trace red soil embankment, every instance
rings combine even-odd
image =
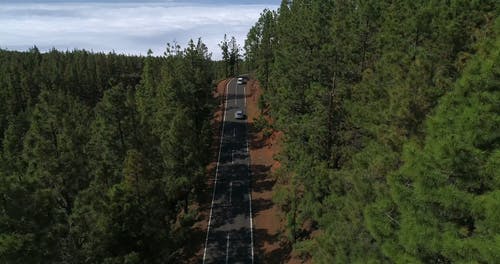
[[[247,112],[250,131],[250,147],[252,178],[252,201],[254,225],[254,236],[255,258],[257,263],[285,263],[289,264],[312,263],[309,259],[305,260],[292,252],[291,244],[286,238],[285,233],[285,217],[277,205],[272,200],[276,181],[273,174],[282,165],[275,159],[281,150],[281,140],[283,136],[283,132],[273,130],[270,136],[266,137],[262,131],[257,131],[254,125],[254,120],[263,115],[269,124],[273,124],[273,121],[266,112],[262,113],[258,106],[259,99],[262,94],[262,90],[257,80],[248,81],[246,94],[247,98]]]
[[[274,159],[275,155],[279,153],[280,149],[281,132],[275,131],[269,137],[265,137],[263,131],[258,131],[254,126],[254,120],[258,118],[262,113],[258,107],[258,102],[262,92],[257,81],[251,79],[247,85],[247,113],[250,131],[250,147],[252,178],[252,201],[254,225],[254,243],[256,258],[260,263],[285,263],[288,258],[290,248],[283,243],[282,232],[284,224],[282,221],[283,217],[278,207],[272,202],[273,188],[275,184],[272,174],[276,169],[280,167],[280,163]],[[272,121],[267,115],[263,116],[271,123]]]

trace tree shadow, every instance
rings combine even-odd
[[[198,228],[191,228],[187,233],[186,240],[184,240],[188,242],[184,246],[178,263],[198,263],[199,259],[198,255],[204,247],[204,243],[192,243],[195,241],[205,241],[206,233],[202,228],[196,227]]]
[[[261,199],[252,199],[252,203],[253,213],[255,214],[261,211],[267,210],[273,207],[273,203],[271,200],[267,199],[263,199],[259,198]]]
[[[254,239],[255,263],[285,263],[289,260],[292,249],[292,245],[284,238],[281,232],[273,234],[268,230],[263,228],[254,229]],[[252,177],[252,190],[256,193],[264,193],[272,191],[276,181],[274,178],[270,177],[272,165],[253,164],[251,165]],[[259,213],[272,208],[274,204],[271,198],[257,198],[253,197],[252,204],[254,217],[259,214]],[[251,143],[252,149],[265,147],[266,142],[266,138],[257,138],[255,132],[249,134],[252,138]]]
[[[263,136],[259,136],[258,132],[253,124],[249,126],[249,137],[250,147],[253,149],[259,149],[265,147],[267,144],[267,138]]]
[[[275,180],[269,177],[268,176],[271,171],[271,165],[267,166],[263,165],[251,165],[251,170],[253,178],[253,184],[252,188],[254,192],[258,192],[258,193],[267,191],[271,191],[275,183]]]
[[[282,234],[278,233],[274,235],[269,234],[265,229],[254,229],[254,236],[259,239],[254,239],[255,243],[254,247],[256,251],[255,258],[255,263],[286,263],[289,259],[290,252],[293,250],[291,244],[282,239]],[[266,252],[265,247],[266,241],[269,244],[274,244],[278,242],[279,246],[271,251]]]

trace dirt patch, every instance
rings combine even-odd
[[[185,257],[183,261],[178,261],[181,263],[200,263],[203,257],[203,251],[204,249],[211,203],[213,187],[220,143],[220,137],[222,129],[223,116],[224,112],[224,102],[226,87],[228,80],[222,80],[217,86],[213,94],[213,98],[218,102],[211,121],[211,125],[213,132],[213,138],[211,147],[213,155],[212,162],[207,167],[207,183],[200,196],[198,201],[189,209],[193,211],[198,211],[198,215],[187,240],[191,243],[186,246],[182,255]]]
[[[251,168],[253,177],[252,188],[252,200],[254,227],[254,239],[256,254],[256,262],[263,263],[298,263],[295,258],[291,257],[291,245],[287,241],[284,235],[284,216],[278,207],[272,201],[274,186],[276,182],[272,175],[273,172],[280,167],[280,164],[275,158],[280,151],[282,132],[278,131],[274,131],[270,134],[265,135],[264,131],[259,131],[255,126],[255,122],[262,114],[268,123],[272,124],[273,120],[258,108],[258,104],[262,91],[258,82],[254,80],[250,80],[247,85],[247,112],[250,129],[250,144]]]
[[[247,85],[247,112],[250,131],[250,144],[251,166],[253,178],[252,181],[252,200],[254,227],[254,245],[256,252],[256,263],[279,263],[296,264],[311,263],[311,260],[304,260],[293,252],[291,243],[287,239],[285,233],[285,217],[277,205],[272,200],[276,181],[272,174],[282,165],[275,159],[281,150],[281,141],[284,134],[280,131],[271,130],[273,133],[263,133],[267,129],[258,130],[255,125],[255,120],[262,116],[266,119],[269,124],[273,125],[273,120],[265,111],[261,112],[259,108],[259,99],[262,94],[262,90],[258,82],[254,80],[250,80]]]

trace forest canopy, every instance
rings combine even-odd
[[[225,36],[220,45],[223,60],[215,63],[202,40],[188,42],[186,47],[168,44],[163,55],[132,56],[88,52],[84,50],[40,52],[35,46],[27,52],[0,50],[0,263],[174,263],[183,258],[197,210],[191,210],[206,186],[206,169],[212,156],[212,130],[210,122],[217,102],[212,97],[214,80],[232,76],[249,68],[264,90],[258,106],[271,115],[273,129],[283,131],[283,146],[278,158],[282,166],[275,172],[274,201],[284,213],[286,239],[297,254],[316,263],[498,263],[500,258],[500,33],[499,2],[492,0],[411,1],[345,0],[283,0],[278,10],[265,10],[248,33],[244,46],[244,62],[236,39]]]
[[[283,149],[279,157],[282,167],[275,175],[277,182],[274,199],[286,216],[288,240],[293,243],[295,251],[316,263],[494,263],[500,260],[500,230],[498,225],[500,208],[500,129],[500,85],[499,81],[500,21],[498,17],[499,1],[395,1],[295,0],[283,2],[277,11],[265,10],[249,32],[245,44],[246,62],[254,67],[254,72],[264,89],[264,100],[262,104],[275,120],[273,127],[284,132]]]
[[[205,169],[210,159],[211,133],[210,120],[214,104],[212,94],[214,73],[212,60],[205,45],[200,41],[189,42],[186,48],[170,44],[165,55],[141,57],[80,51],[62,52],[54,50],[42,54],[36,47],[26,52],[0,50],[0,219],[0,263],[168,263],[178,258],[186,244],[187,234],[193,220],[193,213],[188,210],[204,184]]]

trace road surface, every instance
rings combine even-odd
[[[234,113],[238,110],[246,110],[246,86],[237,84],[236,79],[231,79],[226,86],[225,109],[223,120],[221,139],[210,214],[206,240],[203,257],[203,263],[254,263],[252,210],[251,203],[251,178],[247,136],[248,132],[246,120],[238,120],[234,118]]]

